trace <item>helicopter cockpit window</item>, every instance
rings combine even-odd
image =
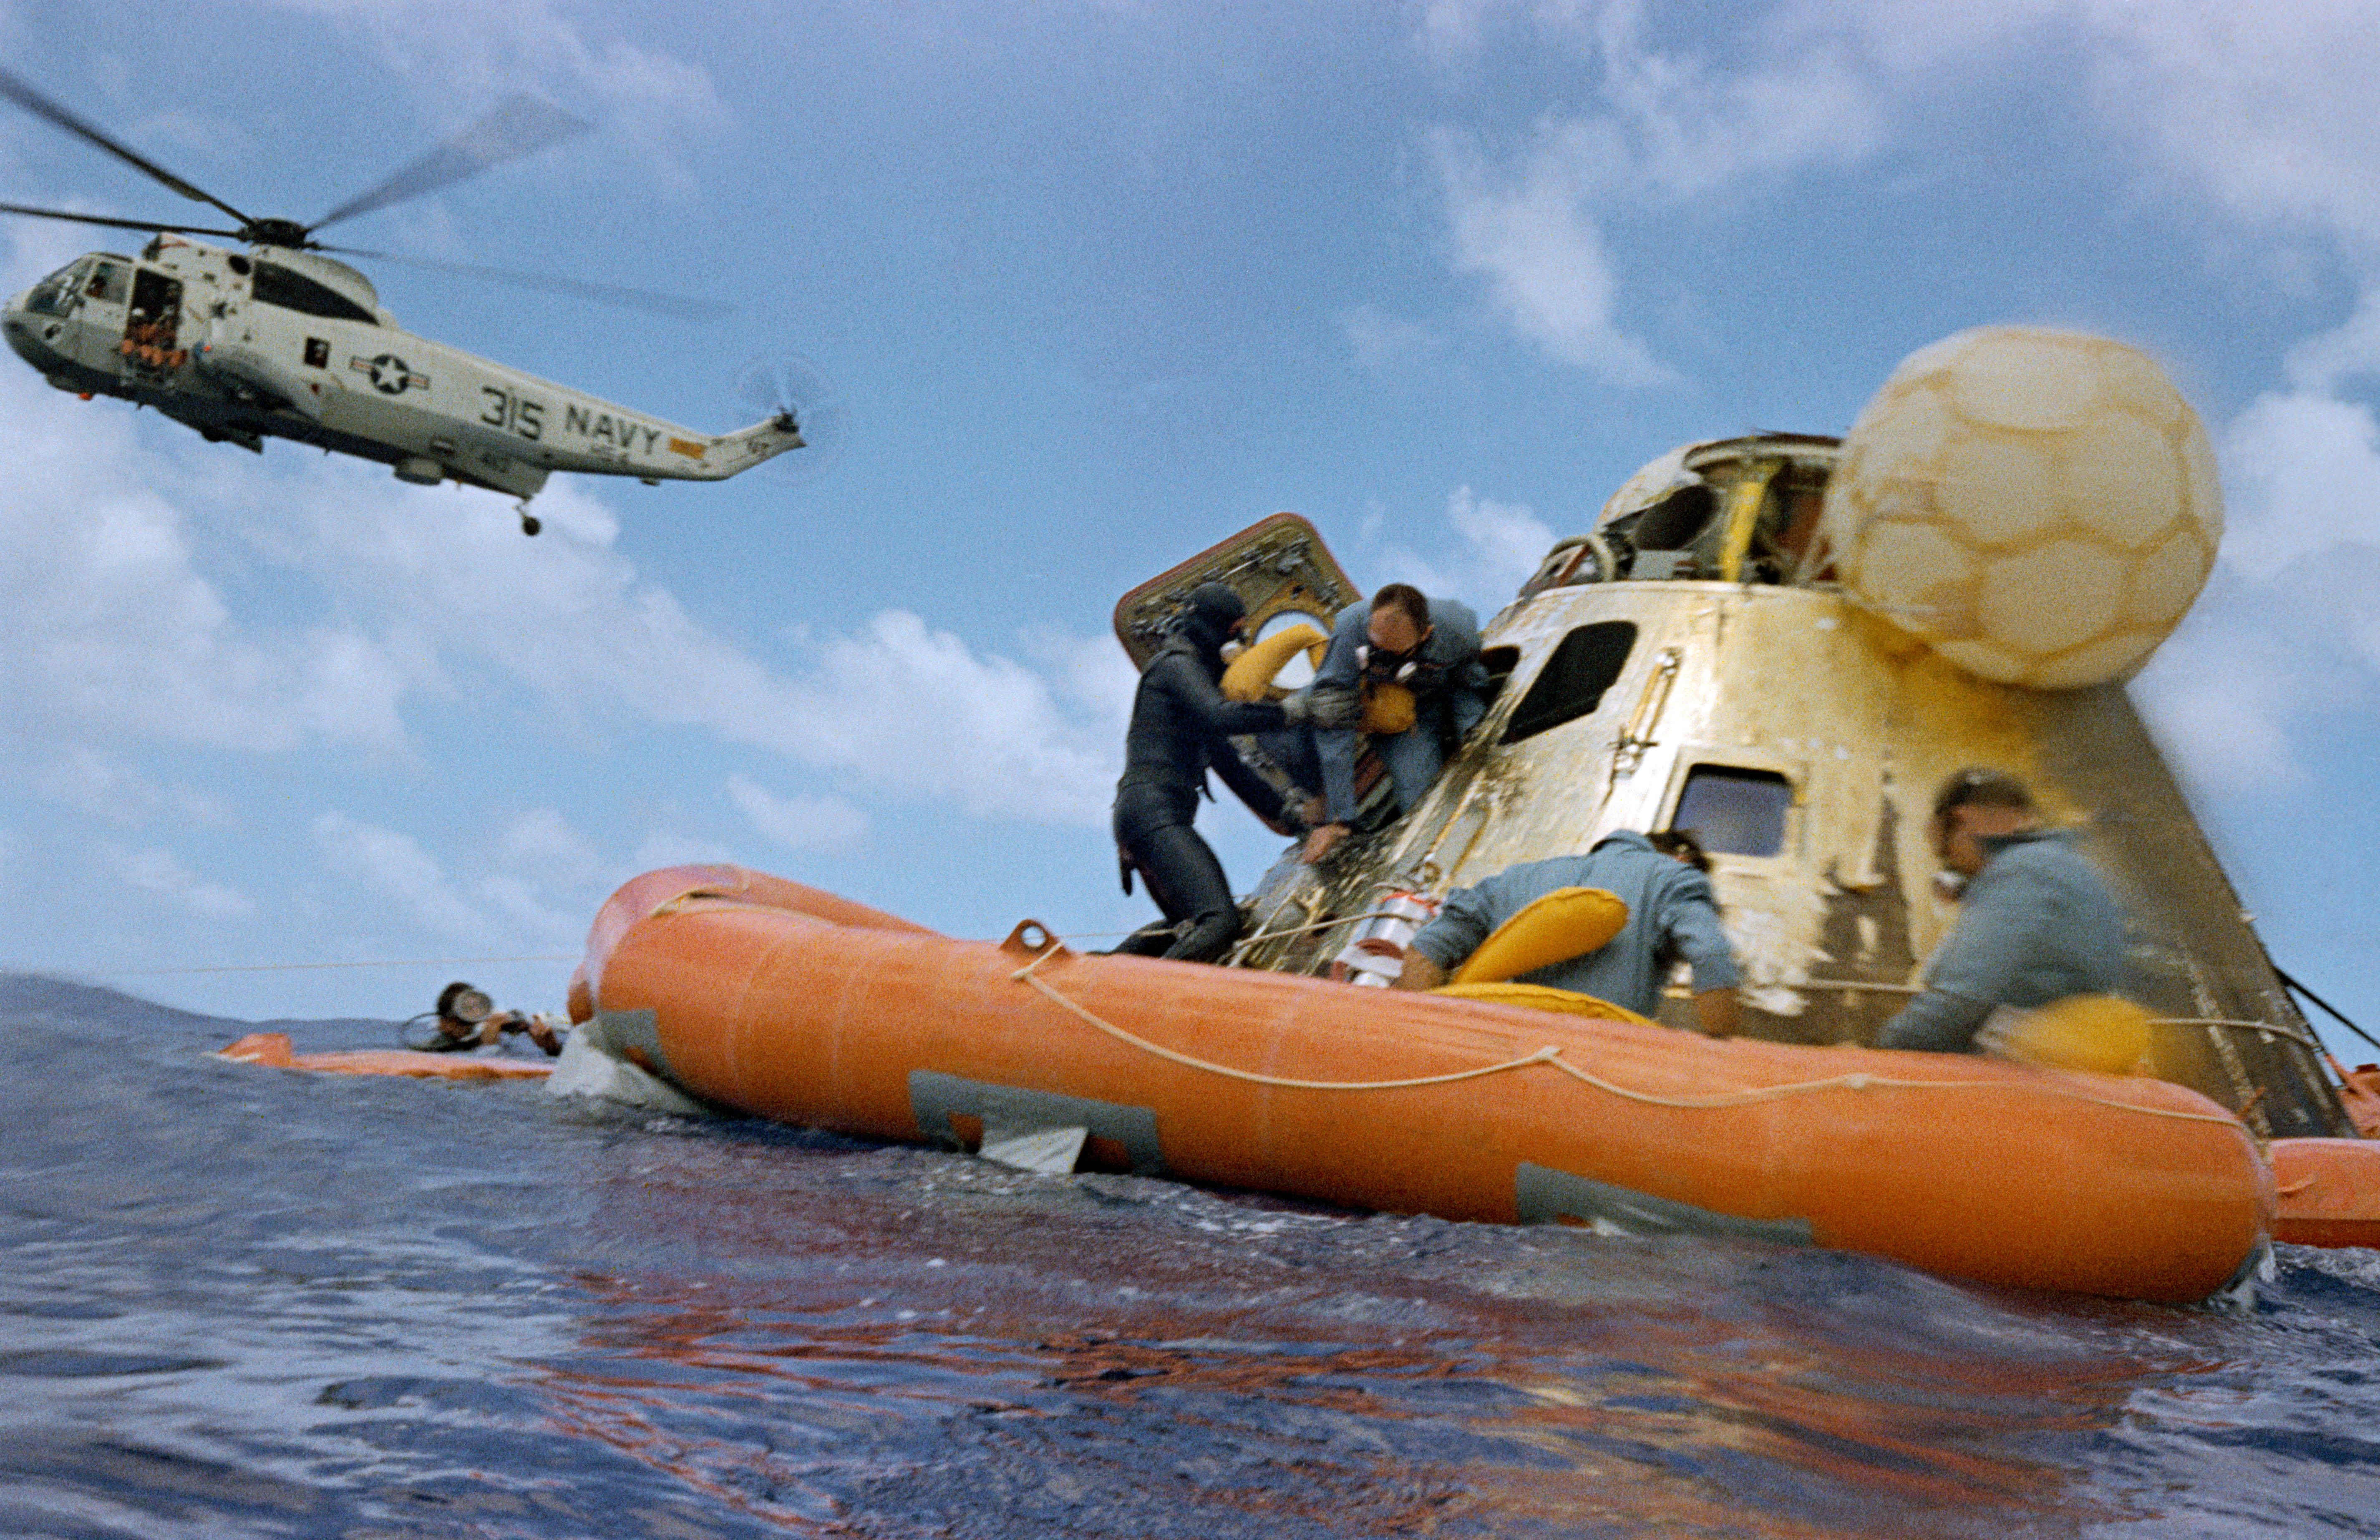
[[[251,293],[257,302],[311,315],[377,324],[378,316],[335,290],[303,274],[273,263],[259,261],[254,264]]]
[[[52,315],[63,315],[68,312],[79,292],[83,276],[89,265],[89,260],[85,259],[52,273],[32,287],[27,296],[26,308],[32,312]]]
[[[130,288],[130,263],[122,260],[99,259],[95,261],[81,285],[81,292],[90,298],[115,304],[126,303]]]
[[[1769,857],[1782,853],[1786,843],[1788,815],[1793,802],[1793,789],[1788,778],[1779,772],[1717,764],[1696,764],[1691,769],[1670,827],[1694,832],[1707,852]]]
[[[1501,741],[1513,744],[1594,712],[1624,667],[1638,630],[1630,621],[1606,621],[1580,626],[1570,631],[1555,648],[1511,718]]]

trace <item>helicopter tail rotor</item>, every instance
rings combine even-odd
[[[778,428],[799,433],[803,448],[773,458],[761,469],[773,479],[806,484],[819,479],[841,459],[845,442],[845,413],[842,399],[815,363],[796,352],[763,355],[747,362],[737,374],[734,388],[735,402],[747,417],[763,416]]]

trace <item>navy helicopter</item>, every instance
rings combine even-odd
[[[247,214],[118,142],[21,80],[0,70],[0,95],[235,222],[227,228],[123,219],[0,201],[0,212],[145,232],[152,236],[136,257],[103,251],[82,256],[7,301],[0,320],[8,346],[54,386],[89,399],[103,394],[151,406],[213,441],[258,451],[273,436],[391,466],[399,479],[426,486],[450,480],[516,496],[525,534],[539,532],[527,505],[554,470],[660,479],[719,480],[806,446],[794,393],[800,371],[768,366],[758,376],[769,416],[726,435],[700,433],[401,330],[362,273],[325,253],[408,261],[384,253],[323,246],[314,236],[327,225],[426,194],[586,130],[587,126],[546,103],[516,94],[384,181],[310,224]],[[597,300],[693,316],[712,309],[665,295],[484,267],[419,263]],[[241,252],[189,236],[244,242]]]

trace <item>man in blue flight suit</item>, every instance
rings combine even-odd
[[[1323,805],[1322,820],[1309,834],[1300,857],[1308,864],[1323,861],[1348,834],[1356,813],[1354,766],[1368,736],[1390,775],[1398,817],[1420,801],[1442,769],[1446,756],[1482,720],[1489,695],[1476,617],[1467,606],[1451,600],[1430,600],[1408,584],[1390,584],[1374,595],[1368,606],[1352,606],[1339,617],[1328,652],[1308,691]],[[1411,726],[1390,733],[1365,733],[1365,710],[1369,698],[1390,685],[1410,693],[1415,710]],[[1292,776],[1309,786],[1302,767],[1292,766]]]
[[[1605,836],[1586,853],[1520,864],[1448,895],[1439,914],[1408,942],[1397,988],[1437,988],[1496,929],[1537,899],[1566,887],[1597,888],[1612,893],[1628,905],[1628,920],[1619,933],[1601,948],[1521,976],[1519,980],[1586,994],[1648,1017],[1657,1013],[1670,958],[1682,958],[1693,969],[1694,1001],[1699,1028],[1707,1036],[1727,1037],[1736,1029],[1739,969],[1720,924],[1710,879],[1698,867],[1699,845],[1689,840],[1669,840],[1659,846],[1645,834],[1621,830]]]
[[[1881,1028],[1879,1047],[1947,1052],[1977,1052],[1976,1033],[1997,1007],[2034,1008],[2075,995],[2121,994],[2128,980],[2124,916],[2106,882],[2077,849],[2071,832],[2045,829],[2031,794],[2020,781],[1998,770],[1973,767],[1950,777],[1937,791],[1930,830],[1937,855],[1947,869],[1963,879],[1960,917],[1927,965],[1923,992]]]

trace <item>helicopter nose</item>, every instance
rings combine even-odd
[[[59,356],[42,339],[40,321],[25,308],[26,294],[20,294],[11,299],[0,313],[0,336],[4,336],[9,348],[28,363],[45,373],[59,362]]]

